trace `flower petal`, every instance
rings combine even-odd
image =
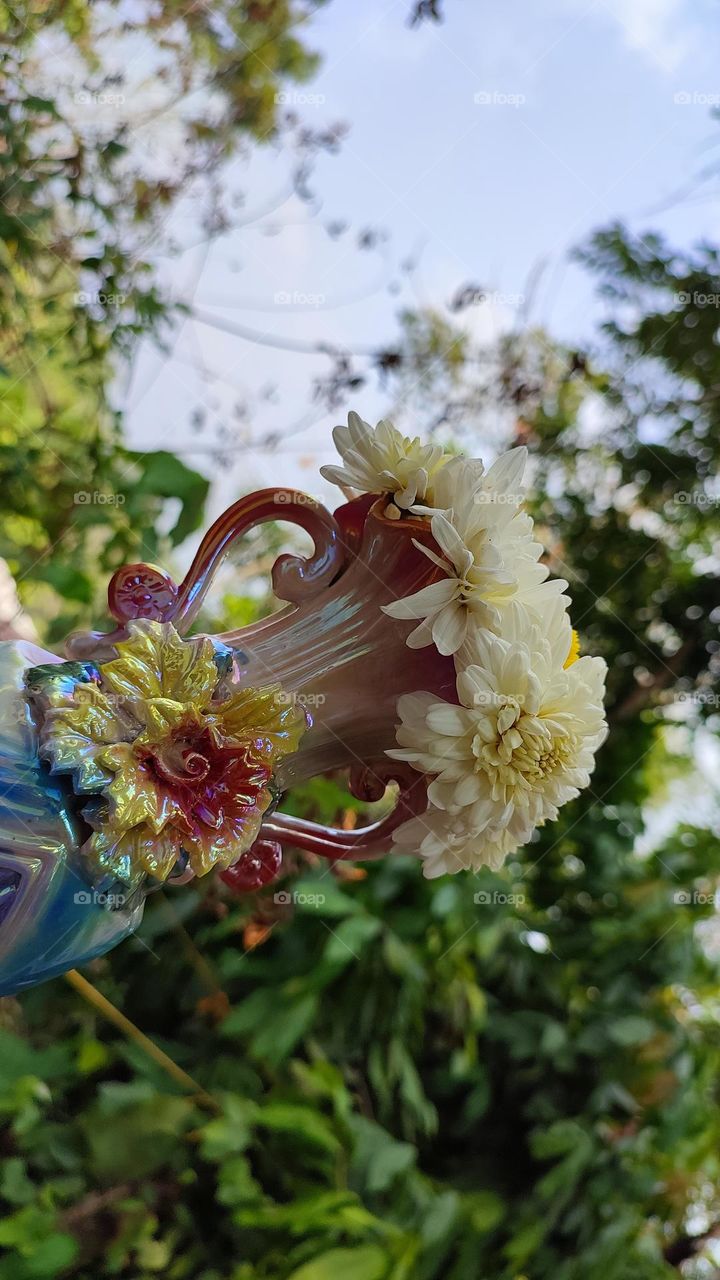
[[[447,656],[454,654],[464,642],[468,625],[468,610],[458,601],[454,601],[441,610],[434,619],[432,629],[433,639],[440,655]]]
[[[394,618],[404,620],[428,616],[434,613],[440,608],[452,600],[457,591],[457,582],[453,579],[444,579],[426,586],[412,595],[391,603],[382,607],[384,613]]]

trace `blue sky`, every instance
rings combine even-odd
[[[720,127],[709,116],[720,95],[718,6],[702,0],[518,0],[513,6],[474,0],[445,0],[446,22],[408,29],[409,0],[332,0],[307,29],[307,38],[325,59],[320,74],[309,85],[288,89],[290,104],[315,128],[340,119],[351,127],[339,155],[321,159],[313,180],[319,207],[313,212],[294,198],[284,199],[289,159],[270,150],[232,163],[226,177],[229,188],[245,194],[245,224],[209,247],[199,242],[192,202],[175,219],[171,232],[184,251],[158,260],[168,285],[207,315],[260,332],[266,342],[323,339],[367,345],[393,338],[397,307],[424,303],[443,308],[462,283],[480,283],[496,297],[467,316],[475,334],[490,339],[512,320],[516,303],[542,266],[530,317],[564,340],[591,336],[602,310],[587,275],[567,261],[568,251],[599,226],[618,216],[637,229],[660,228],[681,246],[703,236],[718,240],[717,186],[692,181],[714,157],[720,165]],[[254,484],[290,481],[327,497],[315,469],[331,455],[330,430],[337,416],[306,412],[308,387],[322,360],[253,344],[189,319],[177,331],[170,356],[145,347],[121,393],[132,441],[145,448],[169,446],[215,477],[216,508]],[[226,464],[219,472],[188,424],[191,411],[202,406],[210,426],[240,424]],[[366,226],[385,228],[389,238],[377,253],[358,253],[354,233]],[[282,434],[294,428],[280,457],[250,447],[269,430]],[[369,419],[388,409],[381,393],[367,391],[356,407]],[[332,240],[323,229],[336,219],[351,223],[351,230]],[[409,254],[418,261],[411,277],[399,269]],[[278,208],[256,218],[273,198],[278,193]]]

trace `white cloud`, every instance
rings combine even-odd
[[[688,57],[695,42],[696,22],[688,16],[689,6],[681,0],[601,0],[600,4],[591,8],[588,16],[610,16],[619,27],[622,37],[629,48],[644,55],[660,69],[670,74],[678,70]],[[580,11],[586,7],[586,0],[572,0],[573,10]]]

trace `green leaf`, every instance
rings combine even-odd
[[[382,926],[382,922],[373,916],[357,915],[341,921],[337,927],[331,929],[331,934],[325,947],[323,958],[326,963],[341,967],[358,960],[367,943],[377,936]]]
[[[66,1233],[56,1232],[39,1242],[34,1248],[31,1255],[25,1259],[25,1269],[27,1277],[33,1280],[47,1280],[62,1275],[73,1262],[79,1253],[79,1245],[74,1237]]]
[[[246,1099],[230,1094],[224,1094],[221,1099],[221,1103],[223,1114],[213,1119],[201,1128],[200,1135],[203,1154],[207,1160],[222,1162],[227,1156],[237,1154],[246,1150],[251,1138],[253,1125],[257,1115],[257,1107]]]
[[[257,1203],[263,1200],[262,1189],[252,1175],[249,1162],[245,1156],[238,1155],[222,1163],[218,1177],[218,1189],[217,1196],[220,1203],[230,1207]]]
[[[482,1235],[494,1230],[504,1217],[506,1212],[506,1206],[502,1199],[494,1192],[487,1189],[467,1194],[463,1198],[463,1204],[468,1214],[474,1230]]]
[[[159,1094],[143,1083],[139,1089],[136,1085],[107,1084],[101,1087],[97,1102],[87,1110],[81,1122],[89,1149],[93,1173],[101,1180],[132,1178],[147,1176],[174,1160],[182,1163],[185,1144],[184,1136],[196,1115],[192,1102],[185,1098]]]
[[[313,1024],[319,1005],[320,996],[314,992],[309,992],[287,1000],[277,1012],[276,1016],[262,1027],[253,1038],[252,1047],[253,1054],[259,1058],[266,1058],[269,1063],[278,1064],[289,1055]]]
[[[165,498],[178,498],[181,503],[181,512],[170,534],[173,545],[179,544],[191,533],[198,529],[202,523],[205,504],[209,488],[209,481],[199,473],[189,468],[178,458],[166,451],[158,451],[146,454],[129,454],[142,468],[141,476],[133,487],[133,496],[151,494]]]
[[[55,102],[53,100],[30,94],[23,99],[23,105],[26,110],[36,113],[47,114],[53,116],[56,120],[60,118]]]
[[[29,1076],[35,1076],[45,1081],[50,1081],[70,1074],[72,1059],[71,1052],[68,1046],[58,1044],[42,1050],[33,1048],[30,1044],[6,1031],[0,1031],[0,1085],[7,1085]]]
[[[516,1267],[522,1267],[539,1248],[551,1225],[548,1219],[540,1218],[536,1221],[528,1223],[516,1231],[507,1244],[504,1251],[507,1258]]]
[[[0,1245],[15,1249],[23,1262],[16,1270],[23,1276],[46,1280],[54,1277],[72,1262],[78,1251],[78,1244],[71,1235],[54,1230],[54,1214],[43,1211],[34,1205],[29,1205],[0,1220]]]
[[[366,1237],[369,1229],[382,1230],[382,1223],[366,1210],[351,1193],[344,1191],[323,1191],[309,1195],[297,1195],[287,1203],[265,1201],[236,1209],[232,1220],[242,1227],[259,1228],[276,1233],[285,1231],[299,1237],[305,1237],[319,1231]]]
[[[77,1070],[83,1075],[89,1075],[108,1066],[112,1059],[112,1054],[106,1045],[94,1038],[89,1038],[82,1041],[76,1057]]]
[[[657,1026],[647,1018],[637,1015],[628,1015],[617,1019],[610,1025],[609,1032],[610,1038],[617,1044],[628,1047],[645,1043],[651,1039],[657,1034]]]
[[[355,1116],[349,1121],[355,1140],[351,1171],[353,1179],[359,1187],[370,1192],[380,1192],[386,1190],[396,1178],[414,1168],[417,1152],[410,1143],[398,1141],[377,1123],[362,1116]]]
[[[316,915],[320,917],[342,917],[360,912],[362,908],[350,890],[344,891],[336,879],[326,873],[325,875],[301,877],[293,886],[293,897],[297,914]]]
[[[233,1009],[223,1022],[221,1029],[222,1034],[230,1037],[251,1035],[251,1051],[254,1056],[267,1059],[274,1064],[279,1064],[288,1056],[313,1023],[319,1004],[319,993],[284,989],[279,991],[271,988],[260,988]]]
[[[385,1252],[372,1244],[354,1249],[335,1248],[300,1267],[289,1276],[287,1280],[384,1280],[388,1273],[389,1260]]]
[[[3,1161],[0,1167],[0,1196],[12,1204],[21,1205],[28,1204],[33,1200],[36,1190],[27,1175],[26,1166],[21,1158],[10,1158]]]
[[[75,567],[54,561],[39,563],[33,570],[34,577],[40,581],[47,582],[64,598],[88,604],[92,601],[94,593],[93,585],[89,577]]]
[[[328,1153],[335,1154],[340,1147],[340,1142],[329,1122],[323,1115],[309,1108],[289,1103],[269,1103],[259,1111],[257,1121],[258,1128],[281,1134],[302,1145],[318,1148]]]

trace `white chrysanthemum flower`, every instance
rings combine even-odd
[[[551,638],[538,627],[527,627],[520,609],[508,613],[508,640],[484,632],[473,639],[475,662],[457,676],[459,706],[443,702],[426,693],[403,696],[397,706],[402,721],[397,731],[400,748],[387,753],[434,777],[427,792],[431,804],[452,816],[462,813],[465,829],[479,837],[479,849],[502,838],[517,845],[527,842],[536,826],[555,819],[559,808],[588,785],[596,751],[607,733],[602,701],[606,666],[600,658],[582,657],[567,666],[566,632],[559,625]]]
[[[432,503],[425,506],[416,503],[415,510],[427,514],[443,513],[464,537],[472,538],[474,531],[510,522],[524,499],[523,477],[528,455],[528,449],[522,445],[499,456],[486,473],[481,460],[457,456],[450,458],[436,478],[433,487]]]
[[[473,830],[464,811],[454,815],[430,805],[425,813],[406,821],[395,832],[394,852],[400,854],[419,854],[423,860],[424,878],[433,879],[445,874],[453,874],[461,870],[477,870],[484,866],[498,871],[508,855],[517,849],[518,843],[504,832],[492,839]]]
[[[568,585],[563,579],[548,581],[549,569],[539,562],[543,546],[534,540],[532,519],[516,506],[522,499],[521,481],[528,450],[520,447],[500,457],[485,475],[475,460],[451,459],[437,475],[434,485],[435,502],[452,504],[432,515],[431,530],[444,559],[419,543],[415,543],[447,576],[406,598],[383,607],[389,616],[402,620],[421,620],[406,640],[411,649],[434,643],[441,655],[455,654],[477,627],[502,632],[506,605],[516,601],[535,613],[539,622]]]
[[[514,644],[525,644],[533,627],[541,629],[543,643],[549,650],[551,663],[556,668],[568,666],[578,657],[577,636],[572,627],[567,607],[568,599],[560,594],[546,600],[542,608],[542,620],[541,625],[533,615],[535,611],[522,607],[518,600],[509,601],[502,615],[502,638]],[[471,665],[481,665],[485,649],[478,646],[478,631],[471,631],[468,635],[465,642],[455,656],[456,670],[461,671]]]
[[[419,438],[406,438],[388,420],[381,420],[374,428],[354,412],[349,412],[347,426],[337,426],[333,432],[333,439],[343,462],[342,466],[331,465],[320,467],[320,473],[328,481],[364,492],[391,495],[398,508],[408,509],[419,501],[428,501],[431,497],[431,482],[446,460],[442,446],[422,444]]]

